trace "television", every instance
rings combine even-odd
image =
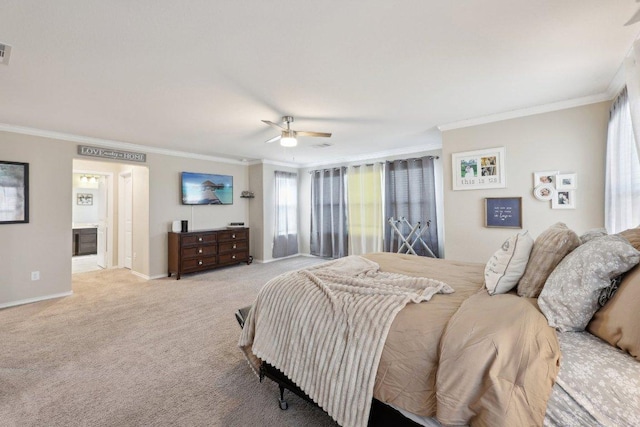
[[[181,178],[182,204],[187,205],[224,205],[233,204],[233,176],[213,174],[186,172],[181,172]]]

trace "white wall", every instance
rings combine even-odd
[[[445,232],[445,257],[451,259],[484,263],[514,231],[513,229],[484,228],[484,197],[522,197],[523,228],[529,230],[534,238],[553,223],[561,221],[579,233],[604,225],[604,173],[609,101],[580,107],[443,132]],[[493,147],[506,147],[506,189],[452,191],[451,153],[481,149]],[[551,209],[550,202],[540,202],[532,195],[534,171],[557,170],[568,173],[577,173],[578,186],[575,210]]]

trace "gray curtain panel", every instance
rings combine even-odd
[[[437,225],[434,165],[434,157],[428,156],[420,158],[404,160],[389,161],[385,163],[385,213],[387,221],[390,217],[397,219],[404,217],[412,226],[419,222],[424,226],[429,222],[428,230],[422,234],[422,238],[434,254],[439,258]],[[384,250],[388,252],[397,252],[403,241],[386,220],[385,225],[385,233]],[[419,242],[412,247],[418,255],[429,256],[427,252]],[[410,228],[405,226],[399,230],[406,236],[410,232]]]
[[[273,258],[278,258],[298,254],[297,220],[297,174],[288,172],[279,171],[275,171],[275,218],[274,237],[272,253]]]
[[[314,171],[311,172],[311,226],[310,251],[312,255],[333,258],[339,258],[347,255],[348,245],[347,211],[346,188],[346,167],[341,167]]]

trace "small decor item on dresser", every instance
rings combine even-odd
[[[171,231],[174,232],[180,232],[181,230],[181,221],[179,220],[177,220],[172,222]]]
[[[253,198],[255,197],[253,192],[249,191],[242,191],[241,194],[241,198]]]
[[[243,222],[230,222],[228,226],[228,228],[243,228],[245,227],[245,223]]]
[[[186,220],[182,220],[181,223],[181,232],[188,232],[188,221]]]

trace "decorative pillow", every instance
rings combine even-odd
[[[596,238],[608,235],[607,229],[603,228],[595,228],[590,230],[589,230],[584,233],[579,237],[581,242],[581,244],[587,243],[587,242]]]
[[[568,255],[550,275],[538,299],[538,304],[542,312],[546,317],[550,326],[554,327],[561,331],[583,331],[599,307],[598,301],[601,291],[609,285],[612,278],[629,270],[640,261],[640,252],[631,246],[627,240],[620,236],[610,235],[593,240],[582,245]]]
[[[636,266],[625,275],[617,292],[605,306],[596,312],[588,326],[587,330],[610,344],[628,352],[640,361],[640,267]]]
[[[623,231],[619,233],[617,233],[626,239],[627,239],[632,246],[638,250],[640,250],[640,226],[635,228],[634,228]]]
[[[518,295],[524,297],[538,297],[549,275],[566,255],[580,245],[580,240],[576,233],[568,228],[564,223],[559,222],[553,225],[538,236],[534,243],[530,258],[524,273],[518,284],[517,291]]]
[[[487,263],[485,269],[485,285],[490,295],[506,293],[515,287],[525,270],[534,241],[527,230],[526,232],[516,234],[505,241],[500,249],[496,251]]]
[[[611,279],[610,285],[602,290],[598,299],[599,306],[602,307],[613,297],[619,288],[622,281],[626,274],[624,273]]]

